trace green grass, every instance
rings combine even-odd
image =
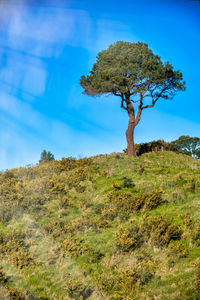
[[[199,206],[200,202],[200,162],[188,156],[171,152],[147,153],[139,157],[133,158],[122,155],[102,155],[70,162],[54,161],[34,167],[14,169],[0,175],[0,268],[5,274],[7,281],[2,283],[0,291],[0,299],[15,299],[17,293],[19,299],[128,299],[199,299],[200,295],[197,285],[200,244]],[[135,209],[132,203],[144,194],[148,196],[160,189],[164,191],[162,197],[165,203],[156,204],[152,210],[143,206],[139,209]],[[167,223],[158,223],[149,230],[151,222],[161,222],[163,216]],[[133,186],[124,187],[124,176]],[[176,229],[181,232],[181,236],[172,237]],[[121,231],[121,248],[116,242]],[[128,193],[132,193],[131,199],[122,198]],[[141,243],[132,242],[140,236]],[[30,262],[25,260],[28,254],[31,258]],[[119,195],[121,200],[115,201]]]

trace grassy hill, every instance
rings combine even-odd
[[[91,300],[106,299],[155,299],[159,300],[178,299],[200,299],[200,221],[199,217],[200,187],[200,162],[188,156],[171,152],[148,153],[134,159],[118,154],[97,156],[87,159],[76,160],[69,158],[42,164],[32,167],[14,169],[0,174],[0,299],[87,299]]]

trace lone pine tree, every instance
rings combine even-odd
[[[185,85],[181,71],[173,71],[173,67],[169,62],[163,63],[158,55],[156,55],[149,49],[147,44],[141,42],[135,43],[119,41],[98,53],[96,62],[93,66],[88,76],[81,76],[80,83],[84,90],[83,93],[92,96],[99,96],[105,94],[112,94],[120,98],[121,108],[127,111],[129,118],[126,134],[128,155],[132,156],[136,156],[134,144],[134,130],[141,118],[142,110],[153,107],[159,99],[172,99],[176,92],[181,90],[185,90]]]
[[[43,150],[41,154],[41,156],[39,162],[40,163],[42,163],[48,161],[55,160],[54,156],[49,150],[48,152],[45,150]]]

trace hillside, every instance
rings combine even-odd
[[[200,221],[199,217],[200,187],[200,161],[184,155],[171,152],[156,152],[133,158],[122,155],[103,155],[85,159],[76,160],[69,158],[42,164],[34,167],[12,169],[0,175],[0,299],[86,299],[90,300],[107,299],[155,299],[160,300],[177,299],[200,299]]]

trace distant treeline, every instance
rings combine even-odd
[[[184,136],[180,136],[178,139],[171,142],[167,142],[163,140],[159,139],[160,140],[153,141],[146,143],[136,144],[135,147],[137,156],[139,156],[145,153],[151,152],[164,151],[173,151],[191,156],[195,158],[200,159],[200,138],[196,137]],[[124,152],[127,153],[127,149],[124,149]]]

